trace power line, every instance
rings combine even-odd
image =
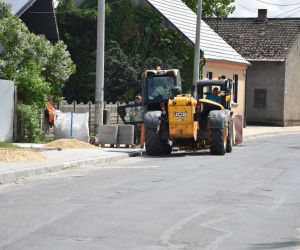
[[[291,6],[300,5],[300,3],[288,4],[276,4],[267,2],[260,0],[256,0],[256,1],[266,4],[276,6]]]
[[[251,12],[255,14],[256,14],[258,13],[240,4],[236,3],[237,5],[249,11],[250,12]]]
[[[274,17],[275,18],[277,18],[290,12],[293,12],[295,10],[300,9],[300,5],[299,7],[291,9],[287,11],[283,12],[280,14]]]
[[[293,9],[296,10],[296,11],[293,12],[287,16],[285,16],[285,18],[290,17],[294,17],[292,16],[298,13],[298,11],[300,11],[300,8],[299,10],[300,6],[299,8]],[[299,9],[297,10],[295,9]]]
[[[299,13],[296,17],[297,12],[296,14],[295,12],[292,16],[287,16],[290,18],[299,18],[300,17]]]
[[[112,3],[107,4],[109,5],[113,5],[121,2],[125,0],[120,0]]]

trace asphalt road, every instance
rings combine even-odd
[[[0,187],[0,249],[28,249],[32,250],[53,249],[166,250],[211,249],[300,249],[300,134],[271,137],[265,137],[247,141],[246,146],[234,148],[234,152],[225,156],[211,156],[206,152],[189,154],[177,153],[170,157],[153,158],[147,157],[132,158],[124,161],[80,170],[66,171],[25,180],[21,183]]]

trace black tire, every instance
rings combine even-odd
[[[224,129],[210,129],[210,150],[211,154],[216,155],[224,155],[226,152],[226,145],[227,139],[224,140]]]
[[[146,128],[145,129],[145,141],[146,153],[151,156],[153,156],[160,155],[161,151],[161,147],[159,135],[156,129]]]
[[[232,134],[232,130],[229,130],[227,139],[226,148],[226,153],[231,153],[232,151],[233,141]]]

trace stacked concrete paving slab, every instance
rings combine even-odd
[[[132,125],[101,125],[99,131],[99,138],[100,144],[121,145],[119,144],[129,145],[133,145],[134,143],[134,126]]]

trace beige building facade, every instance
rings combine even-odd
[[[243,115],[244,117],[245,111],[245,104],[246,74],[248,66],[249,65],[233,63],[225,61],[223,62],[211,60],[207,60],[205,65],[203,69],[203,74],[204,78],[209,79],[217,80],[219,76],[223,75],[224,76],[229,79],[232,79],[234,82],[232,93],[232,111],[234,112],[233,116],[238,115]]]

